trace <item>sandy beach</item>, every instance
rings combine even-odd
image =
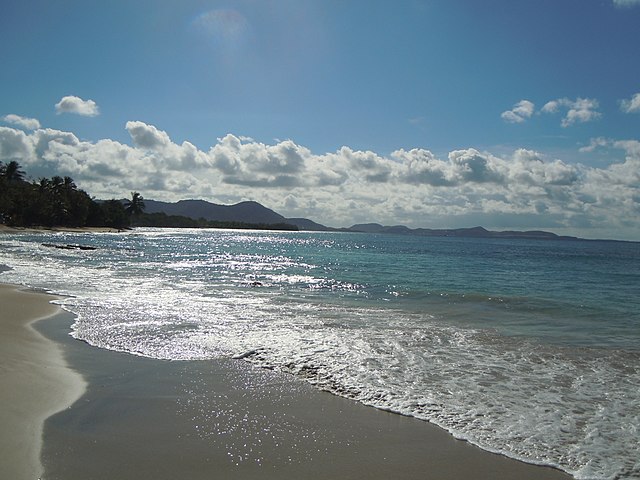
[[[406,479],[567,479],[572,477],[554,469],[530,465],[478,449],[425,422],[373,409],[318,390],[289,375],[257,368],[238,360],[166,362],[94,348],[67,335],[73,318],[70,314],[53,315],[57,310],[46,295],[19,291],[7,285],[0,287],[2,342],[2,404],[0,441],[4,460],[0,469],[1,478],[46,480],[215,478]],[[51,316],[36,326],[43,336],[30,327],[35,319]],[[88,385],[80,399],[67,408],[84,390],[83,376]],[[81,376],[67,369],[64,358]]]
[[[22,291],[16,287],[0,284],[0,382],[0,405],[0,449],[2,456],[0,463],[0,478],[16,480],[34,480],[42,475],[40,456],[43,423],[47,417],[70,406],[84,392],[85,384],[81,376],[68,368],[59,346],[36,331],[32,326],[35,321],[54,315],[61,310],[50,303],[52,297],[37,293]]]
[[[4,224],[0,224],[0,233],[31,233],[54,232],[81,233],[119,233],[121,230],[109,227],[12,227]]]

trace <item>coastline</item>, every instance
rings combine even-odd
[[[120,230],[110,227],[41,227],[11,227],[4,224],[0,224],[0,233],[32,233],[55,232],[80,233],[120,233],[124,230]]]
[[[22,290],[17,286],[0,284],[1,374],[0,444],[5,460],[0,467],[0,477],[17,480],[42,478],[46,480],[172,478],[209,479],[213,473],[232,479],[268,479],[291,478],[326,479],[471,479],[517,478],[524,480],[566,480],[573,478],[557,469],[532,465],[481,450],[426,422],[372,408],[319,390],[290,375],[257,368],[246,362],[230,359],[168,362],[95,348],[68,335],[73,316],[51,304],[49,295]]]
[[[38,324],[38,330],[62,348],[71,367],[81,373],[89,384],[82,398],[71,407],[49,417],[44,426],[42,457],[46,480],[175,478],[208,479],[214,475],[230,479],[269,479],[292,478],[323,479],[475,479],[570,480],[571,476],[553,468],[528,464],[482,450],[466,442],[455,439],[442,429],[423,421],[379,410],[318,390],[293,376],[259,368],[241,360],[217,359],[206,361],[163,361],[95,348],[68,335],[72,315],[58,315]]]
[[[81,376],[67,366],[60,346],[40,334],[32,325],[40,320],[49,319],[62,311],[50,302],[53,296],[22,290],[17,286],[0,284],[0,374],[0,404],[4,406],[0,410],[0,449],[3,453],[3,459],[0,463],[0,478],[33,480],[41,476],[43,467],[40,460],[43,426],[48,417],[68,407],[81,396],[85,388],[85,383]]]

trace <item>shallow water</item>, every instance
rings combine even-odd
[[[201,359],[230,356],[300,375],[315,385],[366,404],[428,420],[484,448],[527,461],[557,466],[580,478],[637,478],[640,474],[640,243],[431,238],[329,233],[172,230],[147,229],[124,234],[69,234],[53,233],[6,235],[0,238],[0,262],[13,268],[0,274],[0,280],[28,285],[67,295],[62,306],[78,315],[72,335],[100,347],[163,359]],[[42,242],[96,246],[98,250],[63,250],[42,246]]]

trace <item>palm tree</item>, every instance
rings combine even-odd
[[[7,164],[2,166],[0,173],[5,178],[7,182],[11,183],[15,182],[16,183],[23,181],[25,174],[21,167],[17,161],[11,161]]]
[[[131,216],[139,215],[144,211],[146,207],[145,208],[144,200],[141,194],[137,192],[131,192],[131,200],[127,200],[125,203],[125,211]]]
[[[74,181],[71,177],[67,176],[65,176],[63,180],[63,189],[68,193],[77,190],[77,187]]]
[[[130,220],[121,201],[113,199],[112,200],[108,200],[99,205],[103,218],[101,222],[103,225],[119,229],[128,227],[130,224]]]

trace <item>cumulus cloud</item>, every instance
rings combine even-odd
[[[621,108],[623,112],[628,113],[640,113],[640,93],[636,93],[630,99],[626,99],[621,101]]]
[[[184,142],[180,145],[173,143],[166,132],[158,129],[154,125],[149,125],[139,121],[128,121],[125,126],[131,137],[134,145],[136,149],[145,153],[145,158],[158,169],[167,168],[172,170],[191,169],[196,169],[208,166],[210,162],[209,158],[205,153],[198,150],[194,145],[187,141]]]
[[[149,125],[139,121],[130,121],[126,123],[126,128],[130,135],[135,146],[145,149],[156,150],[160,150],[167,147],[172,143],[167,133],[156,128],[155,126]]]
[[[79,140],[73,133],[50,129],[39,129],[31,132],[0,126],[0,161],[18,160],[31,176],[71,175],[79,186],[99,198],[120,198],[133,190],[142,192],[146,198],[171,201],[187,198],[201,198],[220,203],[232,203],[243,200],[256,200],[288,216],[303,216],[335,227],[370,221],[418,226],[464,226],[470,223],[493,227],[492,221],[510,221],[509,227],[518,228],[518,218],[526,225],[569,229],[588,224],[604,233],[627,227],[627,237],[640,236],[640,231],[630,219],[637,218],[640,206],[634,199],[640,199],[640,141],[594,138],[587,148],[608,147],[610,152],[623,155],[603,169],[568,163],[529,149],[518,149],[508,155],[498,155],[470,148],[455,150],[441,157],[426,149],[397,150],[389,155],[343,147],[333,152],[317,154],[291,140],[283,140],[269,144],[231,134],[222,137],[206,152],[188,142],[174,143],[166,131],[140,121],[130,121],[125,126],[131,137],[131,145],[108,139],[92,142]]]
[[[599,105],[596,99],[587,99],[579,98],[575,101],[571,102],[567,102],[568,110],[565,117],[562,121],[562,126],[565,127],[569,126],[575,123],[582,123],[597,119],[602,115],[596,110]]]
[[[25,117],[13,114],[9,114],[3,117],[3,119],[6,122],[20,127],[29,130],[34,130],[40,128],[40,123],[37,119]]]
[[[611,141],[603,137],[590,138],[589,145],[579,148],[579,151],[583,153],[593,152],[600,147],[604,147],[610,144]]]
[[[414,149],[407,151],[401,149],[391,153],[392,157],[402,163],[403,169],[399,177],[401,181],[410,184],[422,184],[434,186],[449,186],[455,183],[454,176],[450,165],[446,162],[436,158],[430,150],[420,149]]]
[[[602,116],[598,110],[599,104],[596,99],[582,98],[579,97],[574,100],[563,98],[547,101],[539,111],[540,113],[553,114],[563,111],[564,115],[561,122],[562,127],[568,127],[577,123],[583,123],[595,120]],[[504,111],[501,115],[502,119],[510,123],[523,123],[535,113],[535,104],[527,100],[522,100],[515,104],[511,110]],[[637,100],[635,96],[630,100],[626,100],[622,102],[622,108],[626,111],[635,111],[636,107],[640,112],[640,93]]]
[[[235,135],[229,134],[219,139],[217,144],[211,148],[208,155],[211,162],[217,169],[225,175],[225,181],[232,184],[256,187],[288,187],[304,185],[307,179],[297,175],[302,170],[306,160],[312,154],[305,148],[299,146],[290,140],[280,142],[275,145],[266,145],[262,143],[253,141],[244,141]]]
[[[598,119],[602,114],[596,110],[599,108],[599,103],[596,99],[580,98],[573,100],[565,98],[555,100],[549,101],[542,107],[541,112],[551,114],[556,113],[562,109],[566,112],[561,122],[562,127],[567,127],[577,123],[583,123]]]
[[[485,183],[489,182],[500,183],[503,179],[502,175],[499,171],[499,166],[494,159],[495,157],[483,154],[474,149],[460,150],[449,152],[449,159],[454,171],[454,175],[458,180],[458,184],[467,182],[480,183]]]
[[[360,178],[367,182],[376,183],[383,183],[388,181],[394,169],[390,161],[370,151],[355,151],[348,147],[342,147],[336,154],[336,159],[339,163],[341,159],[346,162],[346,170],[350,172],[350,176],[356,178]]]
[[[556,113],[558,110],[560,105],[560,101],[558,100],[553,100],[548,102],[542,107],[541,112],[546,113]]]
[[[96,103],[92,100],[84,100],[76,96],[64,96],[55,106],[56,114],[69,113],[77,114],[83,116],[97,116],[99,113],[99,109]]]
[[[513,108],[502,113],[501,116],[505,121],[512,123],[522,123],[533,115],[535,107],[534,103],[530,101],[526,100],[521,100],[513,106]]]
[[[21,130],[5,127],[0,127],[0,161],[4,162],[17,161],[25,163],[29,163],[33,157],[33,146],[28,135]]]
[[[612,142],[614,147],[624,150],[627,155],[627,160],[632,159],[630,160],[640,161],[640,141],[634,140],[620,140]],[[637,174],[640,174],[638,170]]]

